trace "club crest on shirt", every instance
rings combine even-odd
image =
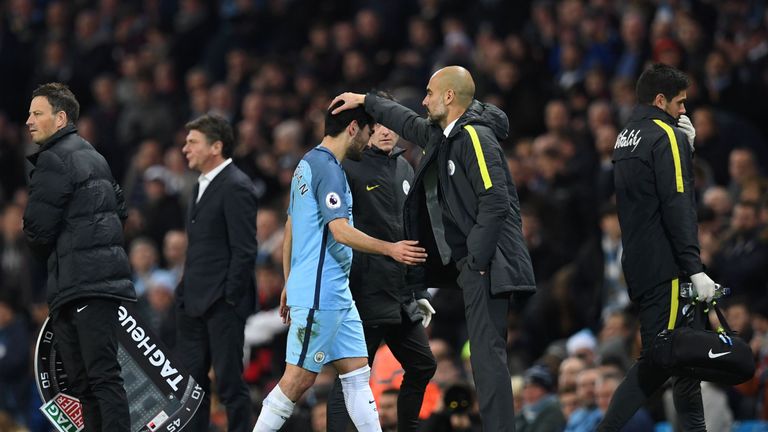
[[[325,358],[325,353],[321,351],[319,351],[314,354],[313,358],[316,363],[323,363],[323,362]]]
[[[331,193],[328,193],[325,199],[326,206],[330,209],[337,209],[341,206],[341,202],[340,198],[338,194],[334,192],[329,192]]]
[[[449,159],[448,164],[448,172],[449,176],[450,176],[454,175],[455,171],[455,165],[453,161]]]
[[[408,194],[410,189],[410,185],[408,181],[406,180],[404,180],[402,186],[404,194]]]

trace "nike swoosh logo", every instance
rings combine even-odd
[[[89,306],[87,305],[79,308],[77,308],[77,313],[79,313],[83,310]]]
[[[726,352],[718,353],[713,353],[712,349],[710,349],[708,353],[708,357],[712,359],[718,358],[719,357],[724,356],[731,353],[730,351]]]
[[[370,191],[379,187],[381,185],[370,186],[366,185],[366,190],[369,191]]]
[[[368,401],[369,404],[373,404],[375,401],[376,400],[372,400]]]

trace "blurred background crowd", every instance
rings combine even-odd
[[[511,135],[503,144],[522,204],[524,234],[532,257],[539,292],[526,307],[510,310],[508,346],[519,431],[593,431],[615,388],[640,349],[637,322],[622,275],[620,230],[613,201],[611,156],[614,144],[635,103],[634,84],[645,65],[661,61],[686,71],[692,79],[687,106],[697,133],[695,163],[702,255],[711,277],[734,291],[723,305],[731,326],[750,342],[759,366],[754,380],[734,388],[702,384],[709,431],[749,428],[768,418],[768,270],[768,109],[768,10],[765,0],[332,0],[68,0],[0,0],[0,431],[49,431],[36,408],[40,405],[32,375],[32,352],[37,333],[46,316],[44,267],[30,256],[21,227],[26,198],[26,155],[36,150],[24,125],[31,92],[40,83],[56,81],[68,84],[82,103],[78,131],[102,153],[125,190],[131,212],[124,229],[141,311],[167,345],[175,345],[174,293],[185,259],[184,214],[197,174],[189,171],[183,153],[184,123],[201,114],[216,113],[230,119],[236,133],[235,163],[254,180],[261,200],[257,223],[259,250],[254,262],[261,311],[249,319],[246,330],[245,377],[251,388],[254,411],[282,373],[286,330],[276,312],[282,285],[282,229],[292,172],[303,154],[322,139],[324,113],[332,97],[341,92],[386,89],[418,112],[431,71],[451,63],[466,66],[475,78],[478,99],[498,105],[510,117]],[[428,331],[438,367],[422,411],[425,431],[479,430],[473,397],[461,295],[456,290],[434,290],[436,314]],[[383,347],[372,377],[384,430],[396,430],[395,404],[401,370]],[[323,373],[285,429],[325,431],[325,400],[331,376]],[[670,396],[662,393],[632,419],[633,431],[668,430],[677,426]],[[225,430],[225,415],[214,405],[211,430]],[[411,163],[422,154],[401,140]]]

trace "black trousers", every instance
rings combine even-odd
[[[462,290],[465,308],[465,315],[469,337],[471,355],[470,359],[479,405],[483,431],[515,431],[515,418],[511,382],[507,359],[506,345],[507,329],[507,317],[510,301],[510,294],[492,295],[490,291],[490,277],[488,272],[482,275],[477,271],[468,268],[466,263],[462,261],[461,270],[457,282]]]
[[[72,394],[81,401],[86,432],[129,432],[131,428],[129,408],[117,355],[118,351],[118,313],[119,301],[99,298],[86,298],[70,302],[51,312],[51,320],[56,342],[56,350],[60,354],[70,385]]]
[[[418,431],[420,426],[418,417],[421,407],[426,386],[436,371],[436,362],[430,349],[426,333],[420,322],[412,323],[405,314],[401,313],[401,324],[364,326],[364,330],[368,354],[369,365],[373,364],[375,354],[382,341],[386,342],[395,357],[403,367],[405,373],[401,385],[397,403],[398,415],[398,431]],[[345,432],[351,423],[346,408],[340,379],[337,377],[333,385],[329,396],[327,414],[327,432]]]
[[[660,389],[671,376],[667,371],[653,364],[647,357],[656,335],[662,330],[676,327],[682,314],[678,300],[679,292],[679,279],[674,279],[645,290],[631,299],[640,306],[640,319],[642,346],[641,356],[628,372],[625,378],[616,390],[604,418],[598,427],[599,431],[618,431],[651,396]],[[690,378],[671,377],[674,379],[673,396],[675,407],[680,418],[680,423],[685,431],[706,431],[700,385],[700,381]]]
[[[209,370],[212,365],[215,373],[217,391],[221,401],[226,408],[228,427],[227,431],[247,432],[251,431],[251,409],[248,389],[242,377],[243,372],[244,320],[235,311],[234,307],[219,299],[202,317],[191,317],[181,307],[177,311],[178,334],[177,341],[177,353],[185,366],[193,377],[206,392],[199,408],[184,430],[192,432],[208,432],[210,413],[210,381],[208,377]]]

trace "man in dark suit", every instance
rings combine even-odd
[[[204,115],[185,125],[188,132],[183,150],[190,168],[201,173],[191,201],[187,222],[189,243],[183,278],[177,290],[178,322],[178,349],[187,368],[206,393],[204,400],[194,417],[184,429],[192,431],[208,431],[210,405],[208,371],[212,364],[216,376],[218,393],[222,402],[226,407],[229,431],[245,431],[250,429],[251,416],[248,390],[242,378],[243,366],[242,360],[245,320],[255,309],[254,261],[257,253],[256,228],[257,194],[249,178],[232,163],[231,155],[234,147],[233,131],[227,121],[218,116]]]

